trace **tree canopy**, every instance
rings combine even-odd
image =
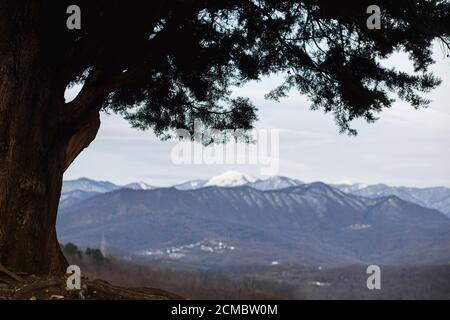
[[[330,1],[326,0],[287,1],[277,0],[179,0],[157,1],[87,1],[43,1],[39,24],[45,50],[44,55],[55,69],[61,70],[61,80],[66,84],[84,83],[83,89],[75,100],[67,104],[67,118],[73,122],[84,113],[101,108],[121,114],[137,128],[153,130],[162,137],[176,127],[192,130],[194,121],[219,129],[250,129],[257,118],[255,107],[247,97],[230,98],[230,88],[275,73],[284,75],[284,82],[267,94],[266,98],[278,100],[294,88],[311,100],[311,108],[332,112],[342,132],[355,133],[349,124],[353,119],[362,118],[370,122],[374,121],[378,112],[391,106],[395,96],[408,102],[415,108],[426,106],[428,102],[420,94],[437,86],[440,81],[426,70],[432,62],[431,48],[434,38],[449,48],[450,5],[448,0],[425,0],[377,1],[382,13],[381,29],[371,30],[365,25],[369,15],[366,11],[373,1],[365,0]],[[407,52],[414,63],[415,72],[410,74],[382,66],[381,61],[396,51]],[[64,28],[67,15],[61,14],[69,4],[77,4],[81,10],[81,30],[70,30]]]

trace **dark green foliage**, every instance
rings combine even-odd
[[[91,258],[97,263],[101,263],[107,260],[99,249],[92,249],[88,247],[85,252],[85,255]]]
[[[81,257],[82,255],[82,253],[76,245],[70,242],[69,242],[65,245],[61,245],[61,248],[64,253],[69,256],[76,256]]]
[[[422,0],[376,1],[382,10],[382,30],[370,30],[366,27],[367,7],[374,3],[368,0],[309,0],[303,1],[259,0],[110,1],[69,1],[81,6],[82,13],[82,29],[78,31],[65,31],[59,36],[61,46],[66,48],[59,60],[68,67],[67,80],[74,82],[86,82],[79,101],[101,105],[104,109],[122,114],[138,129],[153,129],[158,135],[166,138],[173,128],[183,128],[193,131],[195,121],[201,121],[205,126],[220,129],[250,129],[256,118],[256,109],[247,98],[230,98],[230,88],[275,73],[285,74],[285,82],[267,94],[267,98],[277,100],[295,89],[308,96],[312,103],[311,108],[333,113],[342,132],[355,133],[348,123],[354,119],[363,118],[370,122],[376,120],[376,114],[392,105],[395,96],[406,101],[416,108],[426,106],[429,102],[419,95],[437,86],[440,81],[426,71],[432,61],[430,48],[434,39],[439,39],[448,48],[450,32],[449,0]],[[412,75],[385,67],[379,62],[396,51],[407,52],[414,63],[415,71]],[[58,61],[58,53],[52,52],[52,61]],[[60,1],[60,7],[68,4],[64,1]]]
[[[68,244],[61,244],[61,248],[63,252],[66,256],[70,258],[85,259],[87,258],[88,260],[92,261],[96,264],[102,263],[108,261],[108,260],[102,253],[100,249],[92,248],[86,248],[85,252],[81,251],[76,245],[70,242],[66,243]]]

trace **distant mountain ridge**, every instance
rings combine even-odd
[[[227,187],[235,187],[245,185],[261,190],[265,190],[280,189],[303,184],[301,181],[281,176],[274,176],[264,179],[258,179],[249,175],[246,175],[236,171],[228,171],[216,176],[214,176],[209,179],[203,179],[193,180],[174,185],[173,187],[180,190],[191,190],[210,186]],[[74,180],[66,180],[63,184],[62,193],[69,193],[76,190],[78,191],[104,193],[120,189],[127,188],[137,190],[148,190],[158,188],[157,186],[150,185],[144,182],[136,182],[123,185],[119,185],[106,181],[98,181],[86,178],[81,178]]]
[[[127,188],[137,190],[147,190],[157,188],[144,182],[137,182],[131,183],[124,185],[118,185],[108,181],[99,181],[83,177],[75,180],[66,180],[63,182],[62,193],[69,193],[74,191],[95,192],[100,193],[104,193],[124,188]]]
[[[62,194],[69,193],[75,191],[93,192],[100,193],[104,193],[119,189],[121,187],[117,185],[108,181],[98,181],[91,179],[85,177],[74,180],[64,180],[62,188]]]
[[[208,186],[229,187],[243,186],[244,185],[252,187],[259,190],[270,190],[281,189],[304,184],[301,181],[282,176],[274,176],[264,179],[260,179],[234,171],[227,171],[220,175],[211,178],[207,180],[195,180],[176,185],[174,187],[180,190],[192,190]]]
[[[97,195],[59,210],[57,226],[60,241],[95,246],[105,239],[109,246],[128,253],[135,259],[164,259],[205,264],[269,264],[273,261],[311,265],[342,265],[360,263],[401,264],[450,263],[450,219],[438,211],[420,206],[393,196],[374,199],[348,194],[322,183],[311,183],[275,190],[262,191],[248,186],[224,187],[211,186],[192,190],[179,190],[175,188],[161,188],[150,190],[121,189]]]
[[[342,184],[336,185],[330,184],[330,186],[343,192],[365,197],[374,198],[394,195],[404,200],[415,203],[422,206],[432,208],[440,211],[450,217],[450,188],[442,187],[423,188],[405,187],[393,187],[383,184],[370,185],[360,184]],[[247,186],[260,190],[277,190],[305,184],[302,181],[282,176],[275,176],[264,179],[259,179],[234,171],[228,171],[220,175],[204,180],[194,180],[172,186],[179,190],[193,190],[210,186],[230,187]],[[113,191],[124,188],[128,188],[136,190],[149,190],[159,188],[142,182],[131,183],[123,186],[117,185],[107,181],[97,181],[85,178],[74,180],[64,181],[60,205],[65,206],[74,203],[79,200],[84,200],[94,195]]]
[[[137,182],[124,185],[117,185],[108,181],[99,181],[83,177],[75,180],[64,180],[62,188],[59,206],[62,208],[66,207],[87,199],[93,196],[121,189],[146,190],[157,188],[143,182]]]
[[[354,187],[346,185],[338,185],[332,186],[342,191],[363,197],[376,198],[394,195],[404,200],[415,203],[422,206],[432,208],[441,211],[450,217],[450,188],[440,187],[423,188],[405,187],[393,187],[383,184],[378,184],[376,185],[372,185],[361,187]]]

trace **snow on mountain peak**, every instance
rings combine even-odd
[[[141,181],[137,183],[142,190],[146,190],[153,189],[154,187],[144,182]]]
[[[131,183],[130,183],[124,186],[126,188],[128,188],[136,190],[150,190],[155,188],[155,187],[146,183],[142,181],[139,182]]]
[[[244,185],[248,183],[255,182],[256,180],[257,179],[251,176],[245,175],[237,171],[226,171],[226,172],[220,175],[212,177],[206,182],[205,186],[213,186],[232,187],[237,186]]]

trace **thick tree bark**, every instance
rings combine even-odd
[[[65,121],[64,83],[58,77],[54,69],[42,55],[38,36],[31,29],[12,36],[7,34],[8,24],[0,25],[0,42],[9,46],[0,46],[0,263],[10,270],[33,273],[38,275],[63,272],[67,264],[57,240],[55,224],[64,171],[79,153],[83,149],[94,139],[99,126],[98,111],[86,117],[78,125],[69,127]]]
[[[32,42],[25,48],[21,48],[2,62],[0,84],[0,262],[10,270],[30,272],[40,274],[61,271],[66,263],[61,253],[56,237],[55,223],[64,167],[64,151],[58,137],[58,120],[55,116],[55,109],[62,106],[54,97],[48,80],[45,74],[36,64],[34,60],[35,49]]]

